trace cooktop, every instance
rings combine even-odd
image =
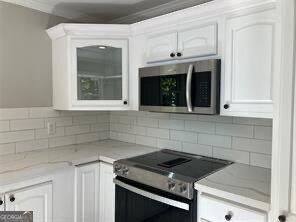
[[[181,196],[188,198],[192,198],[194,186],[195,182],[233,163],[232,162],[224,160],[180,152],[165,149],[151,153],[114,162],[114,173],[118,176],[148,185]]]

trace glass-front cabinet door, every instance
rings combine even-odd
[[[72,44],[72,100],[73,106],[78,106],[89,107],[93,106],[112,107],[119,107],[128,106],[128,40],[87,40],[74,40]]]

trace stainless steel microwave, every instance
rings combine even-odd
[[[139,94],[140,104],[140,110],[145,111],[163,112],[184,113],[190,113],[214,115],[219,114],[220,94],[220,59],[210,59],[212,60],[197,61],[195,62],[169,65],[158,66],[142,68],[139,69],[140,85]]]

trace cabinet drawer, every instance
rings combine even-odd
[[[199,215],[200,221],[221,222],[225,222],[229,221],[234,222],[266,222],[267,220],[267,215],[263,212],[258,211],[251,209],[246,208],[239,205],[234,205],[236,204],[226,202],[209,196],[204,195],[200,195],[199,200],[198,207],[199,205]],[[225,216],[227,215],[231,215],[230,220],[226,220]]]

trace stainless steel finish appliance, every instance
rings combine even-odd
[[[219,114],[220,100],[220,59],[212,59],[210,60],[199,61],[188,63],[139,68],[140,85],[139,95],[140,101],[140,110],[145,111],[165,112],[188,113],[208,114],[210,115]]]
[[[114,173],[118,176],[113,180],[116,185],[116,222],[139,222],[143,221],[156,222],[160,221],[165,222],[167,221],[172,222],[176,221],[181,222],[190,222],[197,221],[196,213],[197,205],[197,193],[194,187],[194,183],[212,173],[225,167],[232,163],[228,161],[184,153],[168,150],[162,150],[152,153],[127,159],[119,160],[114,163]]]

